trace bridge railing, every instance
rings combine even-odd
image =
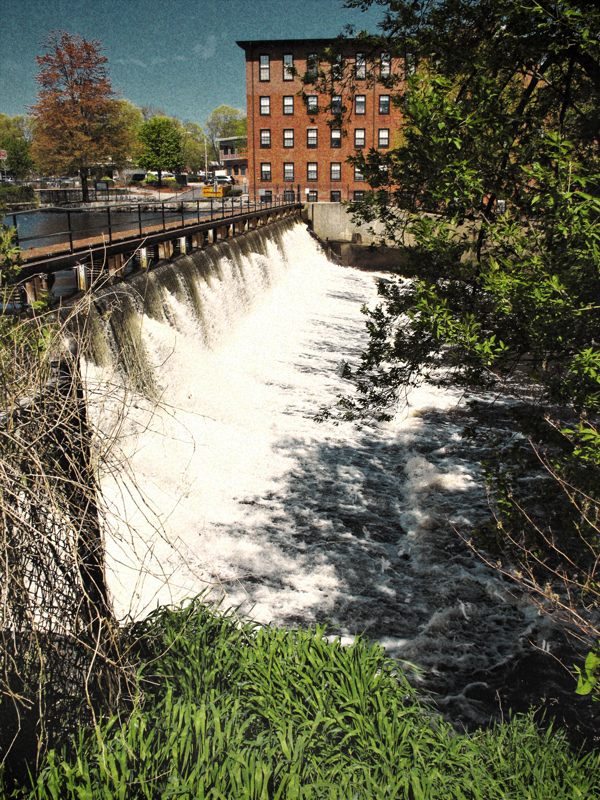
[[[242,196],[191,200],[171,200],[136,203],[120,203],[91,208],[48,207],[10,214],[4,218],[5,222],[16,229],[16,242],[22,250],[23,261],[35,259],[44,253],[67,254],[98,244],[120,242],[170,230],[180,229],[210,221],[216,221],[247,213],[290,205],[290,201],[278,202],[257,200]]]

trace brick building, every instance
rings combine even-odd
[[[331,41],[307,39],[300,40],[237,41],[246,54],[247,112],[248,122],[248,177],[250,193],[274,198],[301,194],[301,200],[336,202],[361,198],[368,186],[359,172],[345,160],[358,149],[386,149],[393,145],[394,134],[399,125],[400,111],[391,104],[391,90],[380,83],[367,80],[367,63],[357,44],[349,40],[342,55],[344,62],[354,68],[351,89],[334,84],[334,95],[319,94],[316,87],[303,86],[299,78],[288,70],[293,67],[299,75],[316,68],[318,55]],[[384,77],[393,73],[398,66],[388,53],[378,53],[375,70]],[[332,112],[343,106],[349,109],[349,116],[345,116],[344,129],[330,127],[327,122],[335,118]],[[303,87],[307,97],[307,104],[301,96]]]

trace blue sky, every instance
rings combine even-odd
[[[212,110],[223,103],[245,110],[245,68],[243,51],[235,44],[236,40],[326,37],[338,35],[347,23],[374,32],[382,13],[380,7],[365,13],[343,8],[343,0],[162,0],[2,0],[0,31],[0,112],[11,116],[27,113],[27,107],[35,102],[36,55],[43,53],[42,40],[52,30],[62,30],[100,41],[104,45],[114,89],[135,105],[152,105],[164,109],[168,115],[203,125]]]

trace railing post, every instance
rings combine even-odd
[[[71,226],[71,214],[69,209],[67,209],[67,220],[69,239],[70,253],[73,253],[74,249],[73,236],[73,232]]]
[[[109,237],[109,243],[112,243],[112,229],[111,220],[110,205],[108,205],[107,208],[108,231]]]
[[[139,234],[140,238],[142,238],[143,234],[142,222],[141,209],[141,204],[138,203],[138,214]]]
[[[199,224],[200,217],[199,216],[199,199],[197,199],[197,223]]]
[[[210,199],[211,203],[211,207],[210,205],[211,211],[211,223],[213,220],[213,199],[212,196]]]
[[[18,228],[16,214],[12,214],[15,232],[15,237],[14,244],[17,245],[19,244]]]
[[[161,204],[162,208],[162,214],[163,232],[167,231],[166,230],[165,213],[165,204],[163,200]]]

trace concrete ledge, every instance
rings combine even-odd
[[[362,270],[385,271],[401,271],[403,259],[403,252],[397,248],[377,247],[342,241],[329,241],[323,243],[329,257],[333,255],[333,259],[346,266],[351,266]]]
[[[339,203],[307,203],[303,204],[302,218],[322,241],[330,240],[351,242],[366,245],[381,241],[384,229],[382,224],[376,221],[360,226],[353,222],[346,205]],[[373,233],[368,230],[373,228]]]

